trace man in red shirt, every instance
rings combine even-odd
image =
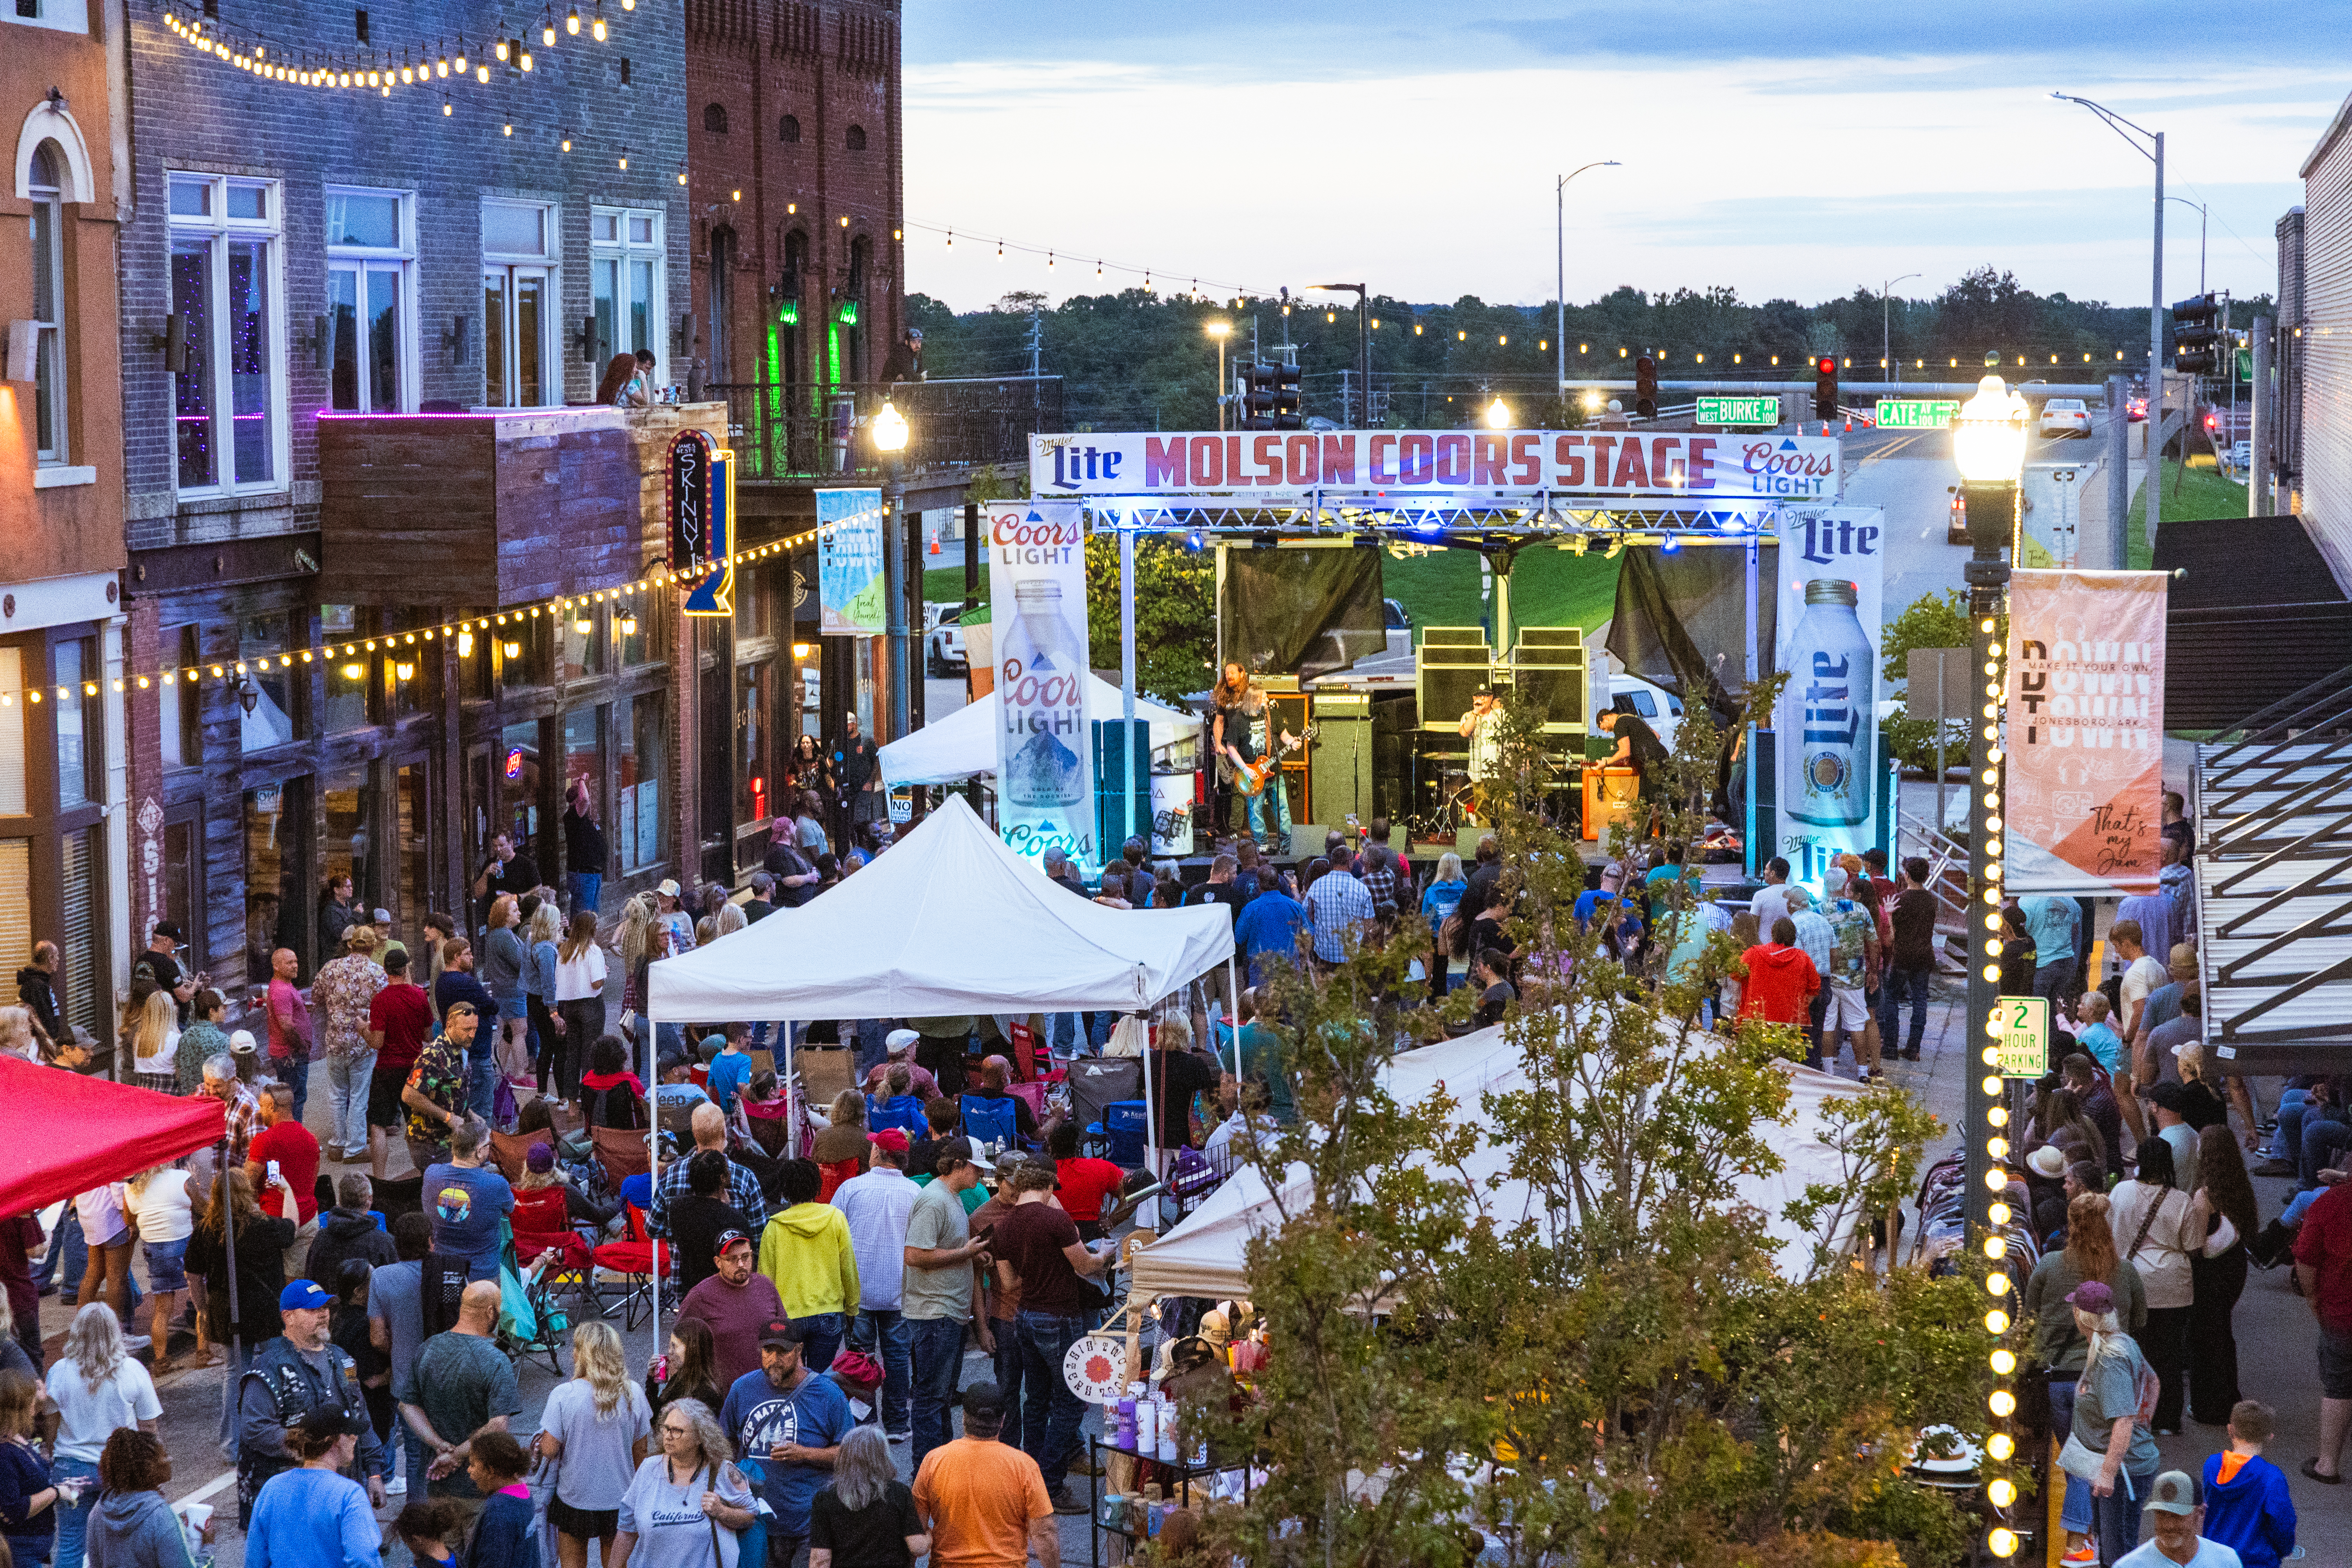
[[[272,956],[272,975],[267,992],[268,1052],[272,1070],[294,1089],[294,1121],[303,1121],[314,1028],[307,1007],[295,984],[299,968],[298,955],[291,949],[278,949]]]
[[[2320,1426],[2316,1456],[2303,1462],[2304,1476],[2331,1486],[2339,1480],[2341,1453],[2348,1429],[2352,1431],[2352,1183],[2328,1187],[2310,1206],[2295,1237],[2294,1252],[2295,1278],[2317,1321],[2317,1366],[2320,1387]]]
[[[1796,933],[1793,920],[1784,915],[1774,920],[1768,942],[1748,949],[1740,960],[1747,975],[1741,989],[1739,1016],[1803,1028],[1809,1021],[1811,996],[1821,989],[1821,977],[1810,957],[1795,944]]]
[[[1108,1160],[1080,1157],[1080,1137],[1076,1122],[1066,1121],[1055,1123],[1047,1141],[1048,1152],[1055,1161],[1058,1183],[1056,1197],[1076,1226],[1081,1241],[1101,1241],[1108,1234],[1100,1214],[1105,1198],[1117,1199],[1124,1182],[1124,1172]]]
[[[266,1085],[259,1100],[264,1130],[253,1139],[247,1151],[246,1173],[264,1213],[276,1217],[283,1213],[283,1198],[273,1188],[268,1166],[273,1163],[294,1193],[299,1227],[294,1243],[287,1248],[286,1278],[298,1278],[318,1228],[316,1190],[321,1147],[294,1112],[295,1091],[285,1083]]]
[[[376,1059],[370,1084],[367,1114],[369,1154],[374,1181],[385,1180],[388,1142],[404,1124],[402,1091],[431,1030],[434,1016],[427,992],[409,980],[409,956],[403,944],[392,943],[382,959],[388,984],[376,994],[370,1005],[366,1035]]]

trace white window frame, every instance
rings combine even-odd
[[[37,467],[56,467],[69,464],[70,408],[64,341],[68,295],[63,241],[66,186],[72,177],[69,170],[52,169],[57,184],[30,185],[29,237],[38,244],[41,219],[46,216],[48,227],[50,297],[45,300],[35,288],[32,310],[36,402]],[[38,447],[38,405],[47,402],[52,427],[50,443]],[[39,170],[44,156],[37,147],[32,166]],[[30,258],[35,262],[34,278],[38,279],[38,258]],[[62,162],[62,153],[50,155]]]
[[[326,247],[331,321],[332,273],[348,269],[362,276],[389,274],[398,278],[397,361],[394,409],[375,409],[366,404],[373,379],[367,361],[370,342],[363,306],[357,323],[360,408],[341,412],[415,412],[418,403],[420,319],[415,278],[416,234],[415,193],[409,190],[337,184],[324,186],[321,213],[336,195],[393,198],[396,205],[396,243],[389,247],[346,245],[330,240]],[[333,407],[331,385],[329,405]]]
[[[533,207],[541,214],[542,254],[496,251],[485,239],[482,254],[485,289],[495,279],[502,285],[506,304],[501,330],[502,343],[494,347],[488,339],[492,327],[486,312],[483,327],[486,406],[494,407],[554,407],[564,403],[567,367],[563,356],[563,317],[561,269],[561,213],[558,204],[513,198],[484,198],[484,234],[488,232],[487,215],[496,207]],[[489,385],[487,373],[495,354],[509,367],[519,360],[520,345],[516,336],[518,279],[539,276],[545,280],[540,329],[542,402],[535,404],[509,403],[507,387]]]
[[[166,204],[171,247],[193,238],[207,242],[211,254],[210,312],[214,341],[205,347],[212,368],[216,478],[211,484],[176,488],[182,499],[290,492],[291,454],[286,299],[283,247],[283,182],[168,169]],[[271,423],[272,478],[241,482],[234,477],[234,390],[228,349],[228,245],[232,240],[262,243],[271,351],[268,356],[268,416]],[[173,181],[203,181],[212,187],[211,213],[205,216],[169,214],[169,185]],[[226,199],[230,186],[263,193],[263,218],[230,218]],[[173,459],[176,484],[178,467],[176,441]]]
[[[644,345],[662,357],[664,349],[661,340],[667,319],[666,211],[658,208],[648,209],[598,205],[591,208],[591,312],[595,313],[601,269],[609,263],[614,270],[614,329],[609,336],[600,332],[595,359],[601,365],[614,355]],[[622,328],[634,298],[628,287],[629,268],[632,262],[650,263],[649,342],[642,345],[622,342]],[[651,238],[641,242],[630,238],[631,220],[649,221]],[[597,238],[599,224],[607,217],[613,220],[614,239]]]

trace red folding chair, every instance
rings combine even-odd
[[[863,1160],[853,1157],[845,1160],[821,1164],[819,1168],[823,1179],[818,1202],[830,1203],[835,1194],[842,1184],[862,1173],[864,1167]]]
[[[653,1309],[653,1289],[657,1277],[667,1284],[674,1277],[674,1249],[652,1237],[646,1228],[645,1214],[635,1203],[626,1205],[626,1238],[595,1247],[592,1254],[593,1266],[601,1272],[623,1276],[625,1293],[622,1299],[625,1327],[633,1331],[642,1317],[649,1317]],[[601,1310],[604,1288],[600,1280],[596,1289]]]
[[[571,1224],[565,1189],[561,1184],[517,1191],[511,1218],[518,1265],[527,1265],[546,1252],[558,1255],[547,1272],[578,1276],[572,1283],[582,1283],[594,1261],[587,1245]]]

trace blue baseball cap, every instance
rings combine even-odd
[[[281,1311],[301,1309],[328,1309],[333,1305],[333,1298],[313,1280],[303,1279],[289,1283],[282,1289],[278,1304]]]

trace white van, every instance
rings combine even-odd
[[[1650,724],[1664,745],[1673,748],[1685,708],[1682,700],[1651,682],[1627,674],[1612,674],[1609,679],[1609,700],[1605,708],[1596,701],[1591,719],[1591,733],[1597,737],[1602,734],[1599,721],[1601,712],[1612,711],[1638,715]]]

